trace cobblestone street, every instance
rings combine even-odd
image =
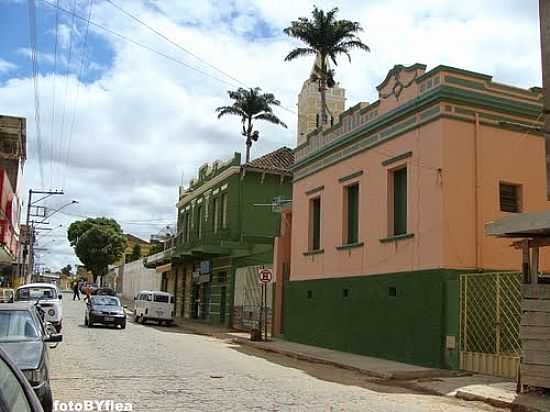
[[[69,300],[69,295],[64,296],[64,342],[51,351],[51,376],[54,398],[61,401],[108,400],[119,402],[132,402],[135,410],[160,411],[289,411],[365,411],[388,412],[397,411],[418,412],[435,411],[456,412],[498,410],[478,403],[467,403],[445,398],[412,393],[408,390],[392,386],[383,386],[368,378],[353,372],[322,365],[315,365],[277,355],[269,355],[212,338],[184,333],[180,329],[136,324],[129,322],[125,330],[96,327],[90,329],[83,326],[84,302]]]

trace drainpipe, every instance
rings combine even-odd
[[[544,97],[543,104],[544,126],[543,130],[545,142],[546,179],[546,191],[547,199],[550,199],[550,113],[550,28],[550,2],[547,0],[539,0],[540,35],[541,41],[542,78],[543,82],[543,93]]]
[[[477,270],[480,270],[481,262],[481,242],[479,230],[481,225],[479,221],[480,217],[479,196],[479,171],[480,167],[479,162],[479,133],[480,129],[479,118],[479,113],[475,112],[474,144],[474,199],[475,205],[474,209],[475,223],[475,266]]]

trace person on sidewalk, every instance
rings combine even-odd
[[[79,286],[78,282],[75,282],[73,286],[73,301],[76,300],[77,297],[79,301],[80,299]]]
[[[84,301],[89,303],[90,301],[92,289],[90,285],[87,285],[84,290],[86,295],[86,298],[85,296]]]

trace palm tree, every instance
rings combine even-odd
[[[351,63],[350,49],[356,48],[369,52],[370,48],[355,35],[363,29],[359,23],[346,20],[335,20],[339,8],[334,8],[326,13],[314,6],[311,19],[301,16],[297,21],[293,21],[284,31],[288,35],[302,41],[308,47],[299,47],[294,49],[285,57],[285,61],[290,61],[298,57],[310,55],[316,56],[316,64],[311,79],[319,82],[319,91],[321,95],[321,117],[323,126],[328,123],[326,99],[326,90],[334,86],[334,71],[327,66],[329,57],[336,66],[337,64],[336,57],[340,54],[345,54]]]
[[[221,106],[216,109],[219,118],[225,115],[233,115],[241,117],[242,127],[242,134],[246,139],[246,164],[250,159],[250,149],[253,142],[258,140],[259,136],[259,132],[254,129],[253,121],[258,120],[263,120],[286,128],[287,126],[274,114],[271,106],[280,106],[280,101],[275,99],[274,95],[270,93],[262,93],[260,87],[247,89],[241,88],[235,91],[228,91],[230,99],[233,100],[233,104],[229,106]]]

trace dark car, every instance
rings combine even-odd
[[[40,402],[29,383],[23,374],[15,364],[15,363],[0,347],[0,411],[14,411],[37,412],[44,412]]]
[[[93,295],[87,303],[86,307],[84,323],[86,326],[91,327],[95,324],[99,324],[119,326],[124,330],[126,326],[126,314],[122,305],[117,297],[104,295]]]
[[[91,294],[94,295],[99,295],[116,296],[116,293],[112,288],[102,287],[94,290],[92,290]]]
[[[59,342],[63,339],[61,334],[49,334],[43,321],[37,311],[37,307],[34,303],[24,302],[9,304],[0,304],[0,346],[13,360],[23,373],[34,390],[46,412],[52,411],[53,405],[53,400],[49,382],[48,343],[53,342]]]

